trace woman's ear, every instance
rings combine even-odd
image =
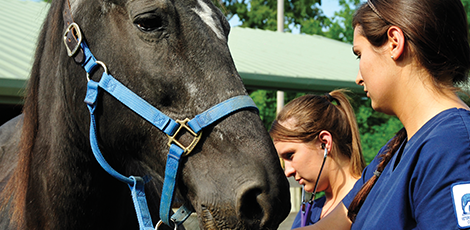
[[[395,26],[390,26],[390,27],[387,32],[388,40],[388,48],[390,52],[391,59],[396,60],[400,58],[402,56],[405,49],[404,47],[405,45],[405,39],[404,35],[402,31],[399,27]]]
[[[332,137],[331,133],[325,130],[322,130],[318,136],[318,140],[320,144],[320,148],[324,149],[326,148],[328,152],[330,152],[332,147]]]

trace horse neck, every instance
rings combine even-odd
[[[83,131],[88,128],[89,122],[78,121],[71,115],[69,107],[60,95],[60,84],[47,81],[40,77],[41,81],[38,92],[36,109],[37,113],[35,117],[37,122],[31,127],[37,127],[35,136],[27,145],[32,146],[28,153],[26,148],[21,156],[27,157],[26,165],[21,166],[27,175],[22,178],[28,182],[24,187],[28,188],[24,198],[26,203],[25,208],[26,225],[48,229],[68,228],[77,229],[106,228],[116,228],[129,225],[129,223],[116,223],[114,218],[122,216],[117,220],[125,220],[124,216],[127,212],[132,211],[132,204],[128,192],[127,186],[108,175],[97,163],[89,146],[87,136]],[[97,215],[89,215],[91,209]],[[25,130],[33,130],[25,126]],[[113,220],[105,220],[113,216]],[[118,210],[126,210],[124,213]],[[83,105],[85,111],[87,106]],[[56,100],[47,100],[52,98]]]
[[[119,216],[125,214],[118,212],[124,207],[128,210],[132,210],[130,200],[126,199],[128,195],[127,187],[107,174],[97,163],[89,146],[87,136],[82,130],[87,128],[89,123],[77,121],[69,112],[68,106],[60,95],[60,84],[42,81],[39,87],[37,101],[38,101],[36,118],[37,122],[37,128],[35,136],[28,145],[32,146],[29,152],[22,155],[28,158],[28,165],[22,166],[27,174],[23,179],[27,179],[27,191],[24,197],[26,202],[25,213],[27,224],[43,226],[47,229],[66,228],[87,229],[98,227],[110,228],[114,221],[106,220],[104,214],[108,216]],[[97,215],[86,215],[91,211],[101,214]],[[47,100],[54,97],[56,100]],[[124,227],[127,223],[121,223]],[[85,111],[87,106],[83,105]]]

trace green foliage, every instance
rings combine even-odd
[[[299,28],[301,33],[308,34],[312,34],[320,35],[345,42],[352,43],[353,33],[351,26],[352,16],[355,9],[360,3],[360,0],[339,0],[339,4],[342,8],[331,18],[326,17],[321,9],[321,0],[284,0],[284,24],[285,32],[290,32],[289,26]],[[242,27],[254,28],[274,31],[277,30],[277,1],[273,0],[212,0],[222,10],[229,20],[235,15],[238,16]]]
[[[251,97],[259,109],[260,113],[260,118],[261,118],[266,129],[269,130],[270,127],[275,118],[276,114],[276,91],[268,90],[256,90],[250,94]]]
[[[236,14],[239,18],[241,23],[241,27],[247,27],[274,31],[277,30],[277,0],[213,0],[214,3],[220,7],[229,20]],[[321,0],[284,0],[284,24],[285,31],[290,32],[288,25],[300,26],[303,21],[313,19],[319,21],[323,21],[327,20],[327,17],[323,15],[323,13],[319,7]],[[321,24],[321,28],[325,25]]]
[[[277,97],[277,92],[274,90],[257,90],[249,94],[259,109],[260,111],[260,116],[266,129],[269,130],[273,121],[274,121],[276,117]],[[284,101],[286,103],[296,98],[306,94],[305,92],[285,92]]]
[[[353,39],[352,16],[355,10],[360,4],[360,0],[339,0],[339,4],[341,7],[340,11],[335,12],[334,16],[330,18],[322,18],[322,21],[312,18],[305,20],[301,23],[300,32],[306,34],[312,34],[324,36],[333,39],[348,43],[352,43]]]
[[[467,14],[467,21],[470,21],[470,0],[462,0],[462,3]],[[470,32],[470,24],[468,24],[468,29]]]

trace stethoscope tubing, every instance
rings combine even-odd
[[[311,207],[314,203],[315,198],[316,194],[317,188],[322,171],[328,154],[328,151],[326,147],[324,147],[325,151],[324,150],[324,155],[322,163],[314,188],[314,190],[311,197],[308,201],[305,199],[305,193],[304,185],[302,185],[302,195],[301,214],[301,227],[307,226],[306,225],[306,220]]]

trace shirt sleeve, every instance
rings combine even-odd
[[[452,185],[456,183],[470,183],[470,156],[469,145],[461,144],[464,137],[468,139],[467,135],[461,134],[461,140],[455,140],[460,138],[452,138],[446,139],[442,138],[432,140],[421,149],[415,172],[411,177],[410,186],[412,197],[411,207],[419,229],[445,229],[456,225],[463,216],[457,214],[462,210],[461,205],[461,197],[454,199],[452,192]],[[462,225],[470,227],[469,223]],[[465,191],[465,193],[470,193],[470,191]],[[456,133],[456,130],[451,131]]]

